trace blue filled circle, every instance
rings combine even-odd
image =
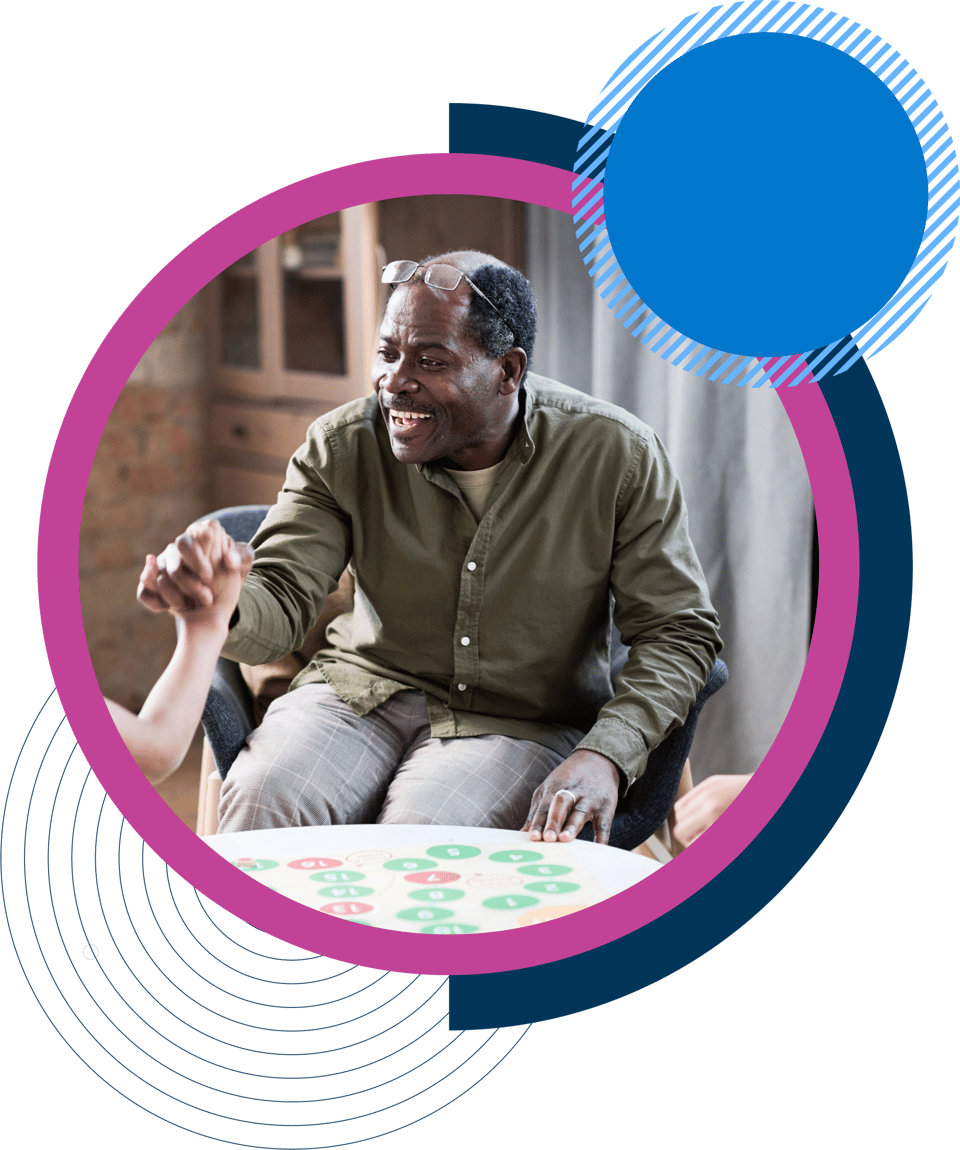
[[[607,231],[619,266],[642,301],[677,331],[707,346],[748,356],[776,356],[804,352],[839,340],[871,318],[899,288],[919,251],[927,214],[927,178],[921,147],[906,112],[887,86],[856,60],[832,46],[791,34],[737,35],[701,46],[675,59],[639,91],[618,125],[606,166],[604,202]]]

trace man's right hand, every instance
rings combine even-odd
[[[245,579],[253,563],[252,549],[245,547],[238,549],[230,546],[229,537],[216,519],[195,522],[157,557],[147,556],[137,591],[137,598],[148,610],[159,613],[164,611],[183,612],[195,607],[208,607],[214,602],[214,579],[221,562],[227,569],[238,570]]]

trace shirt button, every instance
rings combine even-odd
[[[472,561],[467,564],[467,569],[470,571],[474,571],[478,565]]]
[[[458,686],[458,690],[460,691],[464,691],[467,689],[467,685],[464,683],[459,683]]]
[[[470,638],[466,636],[463,636],[460,641],[462,646],[468,646],[470,643]]]

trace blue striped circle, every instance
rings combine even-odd
[[[678,57],[705,44],[746,33],[786,33],[832,46],[867,68],[896,98],[913,128],[922,153],[926,179],[926,211],[923,232],[915,258],[893,295],[856,329],[828,342],[815,354],[804,348],[793,349],[808,360],[813,378],[819,380],[845,371],[863,355],[874,356],[896,338],[923,309],[952,249],[960,197],[956,152],[944,116],[927,85],[900,53],[878,35],[842,15],[806,4],[753,1],[714,7],[704,14],[693,14],[646,40],[620,65],[605,86],[600,100],[588,115],[574,164],[573,201],[575,224],[585,263],[603,299],[628,331],[673,364],[702,377],[740,386],[795,385],[812,375],[782,371],[782,360],[759,363],[750,357],[702,343],[671,326],[639,297],[619,264],[606,227],[604,196],[606,165],[619,126],[635,97],[652,78]],[[678,166],[692,179],[697,176],[695,147],[687,144],[687,151],[657,135],[653,125],[649,136],[658,143],[650,162]],[[797,159],[797,179],[808,178],[817,173]],[[857,134],[850,130],[850,163],[857,163]],[[758,158],[755,178],[762,179],[762,164]]]

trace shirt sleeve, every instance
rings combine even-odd
[[[673,730],[682,725],[697,694],[706,681],[721,648],[718,617],[711,604],[704,576],[688,533],[688,517],[679,482],[661,441],[653,435],[642,444],[618,504],[618,518],[611,572],[611,589],[615,600],[614,620],[630,653],[616,682],[614,697],[600,711],[597,720],[578,748],[598,751],[619,766],[626,787],[644,772],[649,752]]]
[[[334,590],[352,552],[350,518],[336,499],[338,463],[335,450],[317,424],[312,425],[306,442],[290,460],[283,488],[252,542],[256,558],[238,601],[238,618],[230,630],[222,653],[229,658],[256,666],[297,649],[320,615],[330,593]]]

